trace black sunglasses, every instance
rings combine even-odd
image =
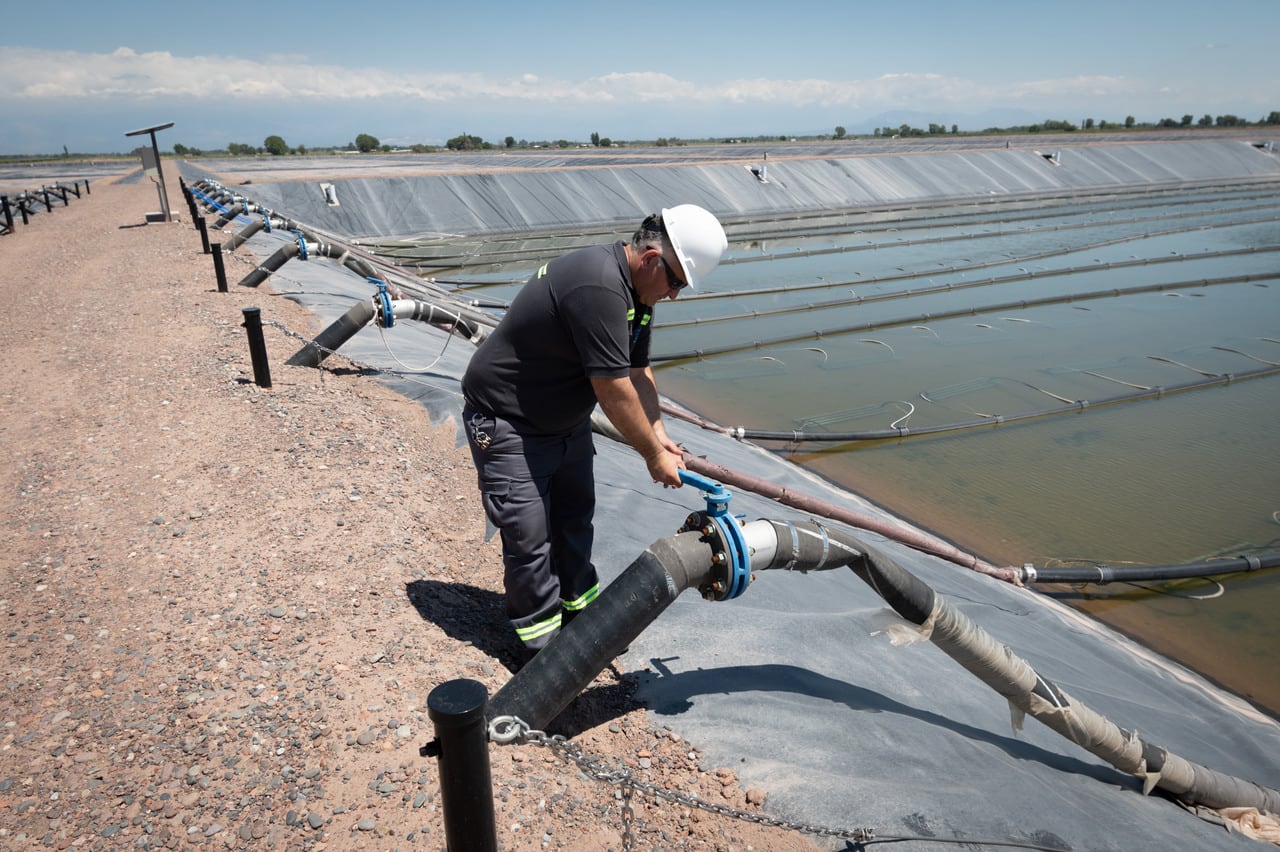
[[[687,286],[688,282],[680,280],[674,273],[672,267],[660,253],[660,259],[665,270],[669,287],[670,289],[681,290]]]

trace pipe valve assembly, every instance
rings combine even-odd
[[[742,528],[737,518],[728,513],[728,505],[732,495],[728,490],[706,477],[682,468],[679,472],[682,482],[705,492],[706,510],[689,514],[679,533],[698,531],[712,547],[711,578],[699,586],[699,592],[705,600],[723,601],[735,598],[742,594],[752,579],[749,549]]]

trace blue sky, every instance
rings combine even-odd
[[[124,132],[167,121],[176,122],[158,141],[214,150],[235,142],[257,145],[274,133],[293,145],[342,145],[367,132],[390,144],[439,144],[463,132],[488,139],[587,140],[593,132],[618,140],[831,133],[838,124],[858,133],[889,123],[958,125],[965,130],[1050,119],[1121,121],[1231,114],[1255,121],[1280,107],[1280,63],[1275,62],[1280,0],[1122,1],[895,0],[820,2],[665,2],[591,4],[560,2],[338,2],[226,4],[44,0],[7,4],[0,37],[0,154],[128,151],[136,144]]]

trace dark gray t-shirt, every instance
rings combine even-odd
[[[462,379],[463,393],[473,406],[511,421],[524,431],[539,434],[567,433],[588,418],[597,401],[589,379],[625,377],[630,369],[648,366],[652,309],[639,303],[633,290],[623,242],[581,249],[544,264],[519,291],[497,328],[476,350]]]

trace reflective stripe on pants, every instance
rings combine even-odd
[[[521,434],[509,421],[464,407],[463,416],[486,516],[501,533],[507,616],[525,646],[536,650],[551,640],[561,625],[561,604],[574,613],[589,604],[598,593],[598,577],[591,558],[595,501],[593,470],[594,450],[588,420],[570,434],[550,436]]]

